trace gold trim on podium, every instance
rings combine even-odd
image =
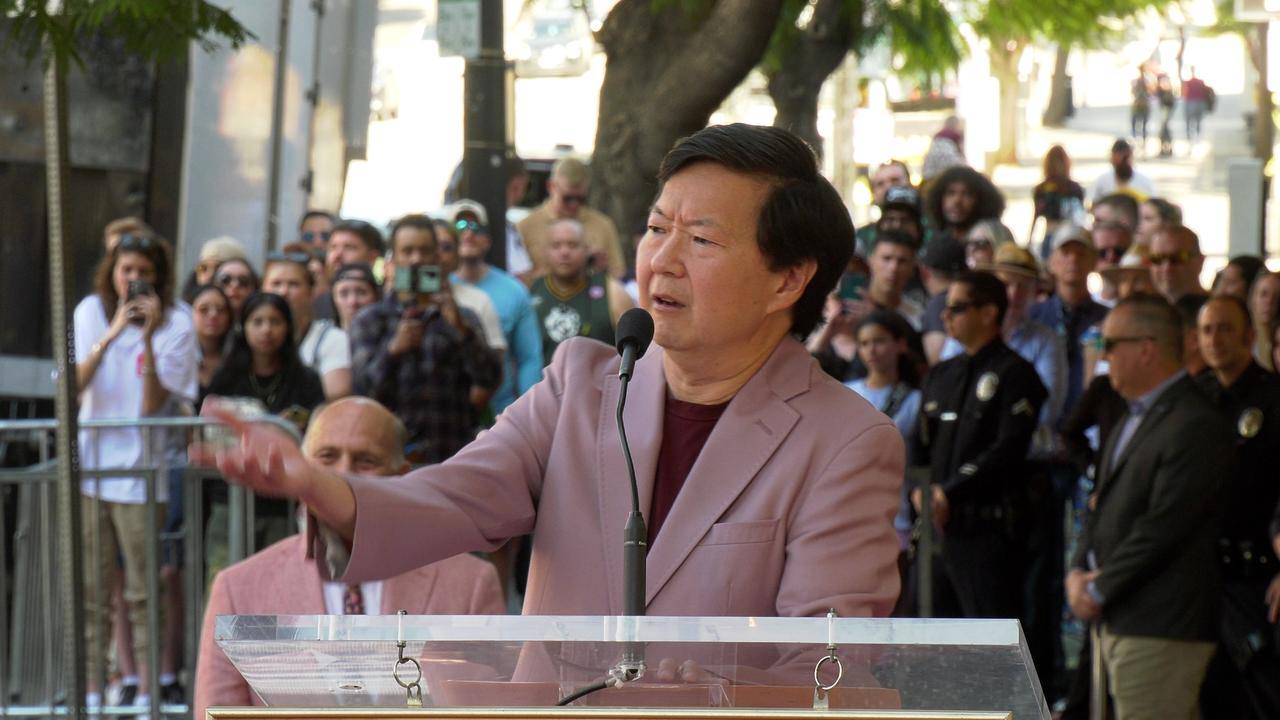
[[[214,707],[207,710],[207,720],[517,720],[803,720],[807,719],[838,720],[1013,720],[1012,712],[959,712],[888,710],[836,710],[826,711],[750,708],[683,709],[663,708],[596,708],[590,707],[532,708],[319,708]]]

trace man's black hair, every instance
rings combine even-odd
[[[764,202],[757,224],[757,242],[772,271],[779,271],[813,260],[816,266],[815,274],[792,309],[791,334],[801,338],[807,336],[820,321],[825,298],[835,287],[853,252],[855,229],[844,203],[830,182],[820,174],[816,157],[810,147],[794,134],[778,128],[738,124],[707,127],[678,142],[663,160],[658,176],[659,189],[681,169],[698,162],[711,162],[737,173],[759,176],[769,181],[773,188]]]
[[[1008,308],[1008,298],[1005,285],[993,273],[982,271],[966,271],[961,273],[953,280],[953,284],[962,284],[969,288],[972,301],[975,307],[994,305],[998,309],[997,320],[997,325],[1002,324]]]
[[[341,232],[348,232],[357,235],[367,248],[379,254],[384,252],[385,246],[382,234],[376,227],[369,223],[361,220],[344,220],[334,225],[331,235]]]
[[[420,230],[426,232],[431,236],[433,243],[436,236],[436,221],[424,214],[409,214],[398,219],[394,224],[389,234],[391,249],[394,254],[395,248],[396,237],[401,230],[405,228],[410,228]]]
[[[942,228],[947,226],[942,210],[944,196],[948,187],[956,183],[962,183],[974,196],[976,200],[972,214],[966,221],[965,227],[970,227],[978,221],[986,219],[999,219],[1005,210],[1005,199],[989,178],[971,167],[961,165],[949,168],[931,182],[926,202],[927,215],[934,221],[936,227]]]
[[[318,217],[324,218],[333,223],[336,219],[334,215],[326,211],[317,209],[308,209],[301,217],[298,223],[299,230],[308,220]]]
[[[874,253],[875,248],[882,243],[886,243],[900,245],[908,248],[912,251],[913,255],[918,253],[920,249],[920,243],[918,239],[904,232],[897,230],[889,230],[877,229],[875,242],[869,252]]]

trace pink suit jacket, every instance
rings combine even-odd
[[[653,615],[753,616],[813,616],[834,607],[841,616],[885,616],[898,595],[897,540],[891,523],[899,501],[904,468],[903,441],[892,422],[852,391],[826,375],[798,341],[788,337],[732,400],[707,441],[647,558],[647,613]],[[623,611],[622,538],[631,497],[615,424],[619,360],[613,348],[592,340],[574,339],[561,344],[542,381],[507,409],[493,427],[449,461],[396,478],[351,479],[357,505],[354,541],[344,569],[341,549],[327,559],[323,532],[317,537],[316,558],[350,582],[391,575],[454,553],[495,548],[512,536],[534,534],[524,614],[615,615]],[[666,391],[662,351],[655,346],[636,366],[625,413],[643,512],[650,507],[663,426]]]
[[[214,579],[203,621],[194,695],[193,718],[202,719],[209,706],[243,706],[263,704],[213,639],[218,615],[327,614],[321,578],[314,564],[305,558],[305,537],[295,534],[220,572]],[[404,609],[411,615],[440,614],[505,614],[506,608],[496,571],[489,562],[466,554],[450,557],[384,581],[381,611],[386,615]]]

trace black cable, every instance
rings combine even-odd
[[[605,689],[609,686],[607,680],[602,680],[579,689],[557,702],[556,706],[566,706],[573,702],[597,691]]]

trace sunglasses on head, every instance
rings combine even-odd
[[[144,235],[124,234],[119,239],[117,246],[121,251],[148,250],[156,246],[156,242],[151,238]]]
[[[328,243],[331,233],[330,231],[321,231],[317,232],[309,231],[305,231],[301,233],[301,239],[303,243],[314,244],[318,241],[322,243]]]

